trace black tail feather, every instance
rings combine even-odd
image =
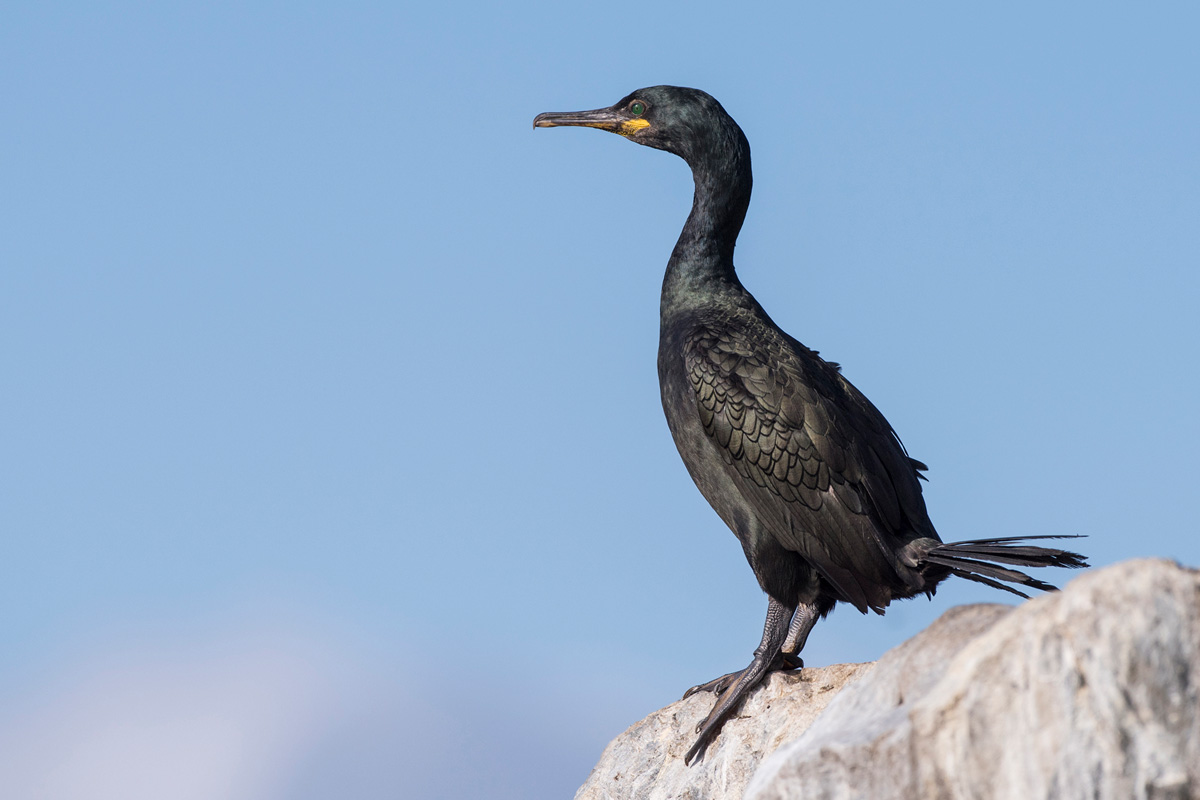
[[[956,552],[965,554],[972,553],[978,556],[1026,566],[1051,566],[1067,568],[1084,568],[1088,566],[1085,556],[1066,550],[1036,546],[1023,546],[1012,543],[1040,540],[1086,538],[1078,535],[1046,535],[1041,536],[1012,537],[961,541],[948,544],[936,549],[949,548]]]
[[[1084,535],[1054,534],[1052,535],[1035,535],[1004,537],[999,537],[970,540],[961,540],[951,544],[957,545],[1000,544],[1040,540],[1058,540],[1088,538]]]
[[[924,563],[948,569],[952,574],[1027,598],[1027,594],[1007,584],[1015,584],[1045,591],[1054,591],[1058,588],[1019,571],[999,565],[1004,564],[1032,567],[1084,568],[1088,566],[1085,556],[1066,550],[1017,543],[1033,540],[1079,538],[1075,536],[1030,536],[972,540],[941,544],[934,547],[919,560]]]
[[[1071,568],[1079,568],[1088,566],[1081,556],[1070,552],[1030,546],[959,546],[956,542],[954,554],[1021,566],[1039,566]]]
[[[982,559],[999,563],[1011,564],[1019,566],[1029,566],[1031,556],[1036,554],[1022,552],[1032,548],[1014,548],[1013,552],[996,551],[992,549],[975,548],[956,551],[962,556]],[[1047,564],[1046,566],[1067,566],[1060,564]]]
[[[965,579],[982,584],[1011,593],[1026,599],[1030,599],[1029,595],[1003,583],[982,576],[956,569],[952,569],[951,573]]]
[[[976,576],[985,576],[996,580],[1033,587],[1045,591],[1054,591],[1056,587],[1036,579],[1022,572],[972,559],[932,553],[925,558],[927,563],[937,564],[949,568],[953,573],[961,576],[964,571]]]

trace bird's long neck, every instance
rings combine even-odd
[[[740,286],[733,265],[734,247],[745,217],[751,193],[752,177],[749,147],[739,128],[722,139],[721,146],[712,148],[700,156],[687,159],[692,167],[695,184],[693,207],[669,260],[663,287],[663,306],[700,301],[706,296],[732,286]]]

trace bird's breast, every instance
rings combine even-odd
[[[660,342],[658,365],[662,404],[667,423],[678,451],[697,488],[722,519],[744,543],[751,535],[752,513],[732,479],[716,448],[704,429],[698,410],[696,393],[686,375],[683,348],[683,336],[674,336],[671,330],[664,330]]]

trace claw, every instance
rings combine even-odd
[[[767,618],[764,627],[763,638],[750,665],[739,673],[732,673],[692,688],[685,693],[685,698],[701,691],[711,691],[718,695],[718,700],[707,716],[697,727],[698,739],[685,755],[685,763],[689,765],[701,759],[707,747],[720,731],[724,722],[736,709],[752,689],[756,687],[769,672],[782,669],[793,669],[803,665],[795,652],[783,653],[782,648],[796,606],[786,606],[769,597]]]
[[[692,687],[686,691],[683,697],[685,699],[699,692],[712,692],[718,696],[724,693],[736,680],[740,676],[741,672],[734,672],[722,676],[702,684]]]
[[[720,698],[708,715],[696,728],[698,739],[685,756],[685,763],[689,765],[695,760],[701,759],[706,748],[719,732],[725,721],[736,709],[743,699],[772,671],[802,667],[802,660],[793,654],[776,653],[769,661],[758,654],[744,671],[729,674],[689,690],[689,694],[701,691],[714,691]],[[730,686],[734,686],[733,691],[728,691]]]
[[[743,672],[729,673],[707,682],[690,688],[683,694],[683,700],[699,692],[711,692],[720,696],[732,686]],[[767,672],[803,669],[803,660],[798,655],[790,653],[779,653],[767,668]]]

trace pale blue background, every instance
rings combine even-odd
[[[661,417],[654,368],[660,274],[691,201],[690,173],[679,159],[590,130],[531,131],[536,112],[606,106],[642,85],[673,82],[711,91],[743,126],[754,148],[755,196],[736,256],[743,280],[784,328],[834,361],[886,413],[914,456],[929,463],[928,505],[944,539],[1082,532],[1095,565],[1148,554],[1200,563],[1195,521],[1200,294],[1200,15],[1193,4],[786,4],[739,12],[728,3],[520,4],[7,4],[0,14],[0,681],[0,785],[42,797],[570,797],[611,736],[693,684],[746,664],[766,605],[732,537],[689,483]],[[911,601],[870,619],[844,608],[816,629],[805,656],[810,665],[875,658],[956,603],[1006,599],[982,587],[946,585],[934,603]]]

